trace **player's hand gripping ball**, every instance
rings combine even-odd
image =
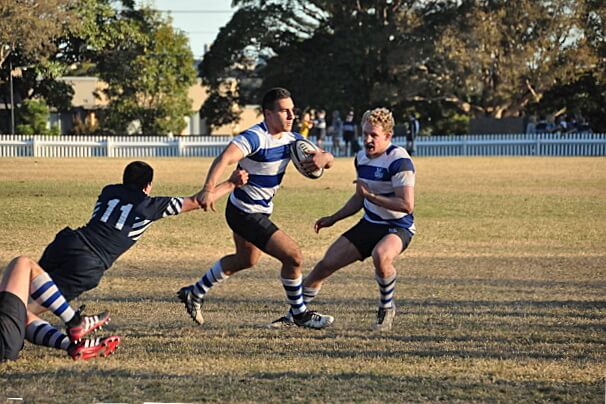
[[[306,160],[312,157],[311,151],[318,151],[320,150],[316,145],[309,141],[305,139],[297,139],[295,142],[291,143],[290,148],[291,159],[296,169],[304,176],[312,179],[316,179],[320,178],[323,174],[324,170],[323,168],[319,168],[313,171],[306,170],[301,163],[304,160]]]

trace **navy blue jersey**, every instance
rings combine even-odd
[[[98,198],[90,221],[83,227],[77,229],[78,233],[83,236],[84,240],[99,256],[105,264],[108,269],[117,258],[133,246],[154,221],[164,217],[178,214],[182,211],[183,198],[175,197],[150,197],[142,191],[120,184],[105,186]]]

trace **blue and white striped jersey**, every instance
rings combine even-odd
[[[103,261],[108,269],[117,258],[133,246],[154,221],[164,217],[176,215],[181,212],[184,198],[176,197],[150,197],[140,190],[121,184],[105,186],[98,198],[90,221],[84,226],[76,230],[84,240]]]
[[[239,209],[248,213],[258,213],[271,214],[273,210],[272,200],[280,186],[284,174],[290,159],[290,144],[297,139],[303,139],[302,135],[291,132],[283,133],[280,138],[271,135],[268,131],[265,123],[261,122],[235,137],[232,141],[243,153],[245,157],[239,163],[239,167],[249,172],[248,183],[242,187],[235,189],[230,196],[231,203]]]
[[[368,187],[369,191],[377,195],[394,196],[394,187],[415,186],[415,168],[410,156],[404,148],[390,144],[384,153],[378,157],[371,159],[367,157],[364,150],[359,151],[355,159],[355,165],[358,179],[364,180]],[[413,213],[408,214],[404,212],[390,210],[379,206],[365,199],[364,204],[364,219],[370,222],[390,225],[407,229],[411,234],[415,234],[414,218]]]

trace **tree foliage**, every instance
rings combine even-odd
[[[9,1],[0,0],[0,74],[2,78],[0,85],[3,101],[8,104],[8,65],[2,63],[10,53],[12,65],[24,67],[14,79],[15,98],[18,104],[29,98],[44,99],[47,104],[62,111],[70,110],[73,88],[57,78],[73,72],[100,77],[110,85],[106,92],[110,101],[105,128],[113,133],[124,133],[129,123],[134,120],[139,122],[143,133],[150,134],[180,133],[186,125],[184,117],[191,114],[191,103],[187,98],[187,91],[196,78],[192,55],[184,33],[174,32],[169,19],[162,18],[158,12],[146,7],[136,9],[134,1],[92,0]]]
[[[0,0],[0,101],[6,105],[10,103],[10,81],[12,75],[14,99],[17,106],[23,100],[30,98],[47,99],[49,105],[56,107],[68,105],[72,94],[71,90],[54,81],[52,73],[56,71],[57,66],[53,60],[58,50],[56,40],[64,34],[66,27],[77,23],[74,12],[77,0],[55,0],[39,1],[17,0]]]
[[[211,88],[208,112],[218,117],[224,104],[216,102],[215,97],[222,97],[220,82],[233,79],[237,81],[235,101],[242,102],[247,77],[256,77],[262,83],[253,94],[256,98],[267,88],[278,85],[292,89],[297,104],[342,110],[353,107],[359,112],[376,105],[389,106],[401,119],[408,111],[417,110],[434,128],[448,128],[448,121],[453,122],[452,130],[459,131],[460,117],[489,116],[497,118],[520,115],[542,108],[553,108],[548,96],[559,88],[576,88],[590,77],[598,83],[604,82],[604,2],[596,0],[521,0],[514,3],[503,0],[445,0],[440,2],[383,0],[308,1],[288,0],[260,1],[234,1],[240,8],[222,31],[201,65],[200,75]]]
[[[104,92],[110,102],[103,125],[108,130],[114,133],[126,133],[129,124],[133,121],[138,121],[142,134],[178,134],[187,126],[184,117],[191,114],[191,102],[187,96],[189,87],[195,82],[195,73],[193,57],[185,34],[174,31],[169,20],[164,19],[157,11],[145,7],[137,10],[128,8],[116,21],[116,28],[121,34],[122,39],[97,53],[95,58],[97,73],[109,86]]]
[[[50,112],[48,105],[41,99],[29,99],[24,101],[18,111],[17,118],[19,123],[18,123],[16,128],[18,133],[29,135],[59,134],[57,128],[48,129],[47,125]]]
[[[23,0],[0,0],[0,68],[4,65],[7,57],[13,52],[18,50],[21,57],[33,60],[40,60],[53,54],[56,48],[53,40],[61,35],[64,31],[64,26],[71,23],[73,18],[72,7],[75,0],[47,0],[43,1]]]
[[[586,71],[591,62],[592,56],[579,33],[579,17],[575,7],[576,0],[560,0],[550,1],[520,0],[513,7],[510,2],[487,0],[469,0],[453,6],[452,10],[426,15],[422,28],[426,36],[428,27],[434,28],[433,40],[421,48],[422,52],[416,52],[409,40],[402,41],[392,60],[395,74],[401,77],[414,76],[420,88],[408,98],[415,101],[431,99],[454,104],[464,113],[500,118],[506,116],[519,116],[530,102],[540,102],[542,95],[556,83],[567,84]],[[408,87],[408,80],[404,80],[401,87]],[[419,35],[411,35],[415,41]]]

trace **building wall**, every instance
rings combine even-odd
[[[199,79],[188,91],[188,96],[192,103],[192,114],[184,118],[188,125],[180,135],[235,135],[262,120],[258,106],[252,105],[241,108],[240,122],[234,124],[222,126],[210,132],[204,118],[199,113],[201,107],[208,97],[208,92]],[[58,79],[72,85],[74,89],[74,95],[72,101],[73,111],[53,113],[51,123],[60,122],[60,129],[62,134],[70,132],[73,127],[74,110],[80,110],[85,116],[94,115],[97,110],[105,108],[108,104],[108,100],[104,97],[96,97],[94,94],[107,87],[107,84],[95,77],[75,77],[69,76]]]

